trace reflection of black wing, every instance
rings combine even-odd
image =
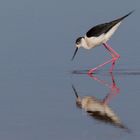
[[[103,114],[99,111],[87,111],[89,115],[96,119],[97,120],[107,123],[109,123],[113,125],[118,126],[118,127],[126,129],[126,127],[122,124],[115,121],[109,116],[107,114]]]
[[[106,33],[118,23],[128,16],[132,13],[133,13],[133,11],[131,12],[126,15],[122,17],[107,23],[101,24],[94,27],[89,30],[86,34],[87,37],[97,37],[104,33]]]

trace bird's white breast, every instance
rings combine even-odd
[[[95,47],[101,45],[104,40],[104,34],[101,35],[97,37],[91,37],[89,38],[85,36],[86,43],[88,47],[87,49],[90,49]]]

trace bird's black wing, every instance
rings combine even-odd
[[[108,27],[110,27],[109,23],[103,23],[105,24],[101,24],[94,27],[89,30],[86,34],[87,37],[97,37],[106,32],[107,32],[107,30],[111,29]]]
[[[134,12],[132,11],[126,15],[122,17],[107,23],[105,23],[95,26],[89,30],[86,34],[87,37],[97,37],[104,33],[106,33],[118,23],[128,16]]]

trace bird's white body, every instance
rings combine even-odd
[[[90,96],[86,96],[82,98],[79,97],[77,100],[77,102],[80,102],[81,106],[81,108],[88,112],[94,113],[95,112],[99,112],[99,114],[103,116],[106,115],[116,124],[122,125],[121,124],[121,122],[117,115],[116,115],[110,107],[106,104],[105,104],[99,100],[94,97]]]
[[[91,37],[89,38],[85,35],[83,39],[82,38],[81,46],[86,49],[90,49],[100,45],[107,42],[111,37],[117,29],[121,23],[120,21],[119,23],[118,23],[106,33],[104,33],[99,36],[95,37]]]

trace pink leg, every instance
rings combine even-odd
[[[112,73],[114,69],[115,65],[115,63],[116,59],[115,58],[113,62],[112,60],[112,65],[110,69],[111,74]]]
[[[116,59],[117,61],[120,57],[120,55],[112,48],[106,43],[105,43],[103,44],[105,48],[109,51],[112,57],[113,59],[114,57],[114,61],[112,61],[112,65],[110,69],[111,74],[112,73],[115,66]]]
[[[101,64],[94,68],[88,71],[89,76],[90,75],[95,71],[101,67],[102,67],[107,64],[114,61],[114,58],[112,58],[112,59],[105,62],[106,63]]]
[[[111,47],[106,43],[103,44],[106,49],[107,49],[113,54],[117,57],[120,57],[120,55]]]
[[[120,58],[120,55],[106,43],[103,44],[104,46],[111,55],[112,57],[112,59],[94,68],[88,71],[89,76],[90,75],[95,71],[101,67],[102,67],[107,64],[112,62],[112,65],[110,69],[111,74],[113,70],[115,65],[115,61]]]

